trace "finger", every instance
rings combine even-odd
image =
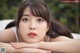
[[[9,43],[13,46],[11,47],[17,48],[18,49],[23,47],[18,43]]]
[[[13,45],[17,45],[18,43],[11,42],[10,44]]]

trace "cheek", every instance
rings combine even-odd
[[[19,27],[19,31],[21,35],[25,35],[26,31],[27,29],[28,31],[27,25],[24,23],[20,22]]]
[[[20,21],[19,28],[20,29],[24,31],[28,30],[29,28],[28,24],[21,22]]]
[[[47,24],[43,24],[42,26],[41,24],[41,28],[40,26],[38,31],[41,37],[45,37],[46,33],[48,29]]]
[[[40,31],[44,33],[46,33],[48,29],[46,22],[44,25],[43,23],[40,27]]]

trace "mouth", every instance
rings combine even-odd
[[[37,34],[33,32],[29,32],[31,33],[28,33],[28,36],[31,38],[33,38],[37,36]]]

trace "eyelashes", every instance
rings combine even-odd
[[[28,18],[23,18],[22,21],[27,22],[28,20]]]
[[[44,19],[40,18],[39,18],[35,20],[36,22],[40,23],[46,21]],[[24,22],[30,22],[32,20],[27,18],[25,18],[20,19]]]
[[[37,19],[37,22],[44,22],[44,19]]]

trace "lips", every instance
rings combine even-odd
[[[31,32],[27,35],[32,38],[33,38],[37,36],[36,33]]]

